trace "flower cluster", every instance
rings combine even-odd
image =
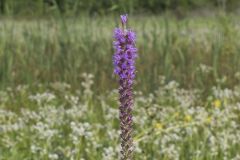
[[[50,87],[44,87],[37,84],[34,87],[29,85],[19,86],[15,88],[8,88],[0,91],[0,160],[7,159],[14,160],[32,158],[30,159],[59,160],[65,159],[70,160],[113,160],[120,159],[118,152],[122,149],[118,142],[119,136],[118,124],[116,122],[119,118],[117,114],[119,112],[116,101],[118,95],[117,90],[109,91],[97,95],[88,96],[90,92],[84,91],[88,89],[93,93],[93,88],[88,84],[93,77],[90,73],[85,75],[89,78],[84,78],[82,82],[88,86],[82,90],[75,88],[69,84],[58,82],[50,83]],[[142,127],[136,127],[134,131],[134,159],[139,160],[154,159],[181,160],[179,159],[210,160],[240,160],[240,147],[239,143],[240,139],[240,85],[230,88],[212,87],[209,95],[198,89],[187,89],[181,88],[178,82],[174,81],[166,82],[164,77],[160,76],[161,82],[156,90],[152,93],[146,94],[139,91],[134,91],[134,104],[137,108],[134,112],[134,124]],[[46,95],[50,95],[55,99],[48,99]]]
[[[137,50],[135,46],[135,42],[136,38],[135,32],[129,29],[125,29],[125,27],[127,20],[127,16],[121,16],[122,24],[123,24],[123,28],[116,28],[114,31],[114,36],[115,40],[114,43],[115,53],[113,57],[114,65],[114,73],[120,76],[120,80],[124,80],[129,84],[127,85],[132,85],[135,77],[135,68],[134,63],[135,65],[135,59],[137,56]]]
[[[115,40],[114,43],[115,53],[113,57],[114,65],[114,71],[119,77],[119,81],[120,85],[119,89],[120,99],[120,108],[119,106],[120,113],[119,115],[120,121],[121,135],[120,133],[121,141],[121,159],[124,160],[132,159],[133,146],[132,133],[132,126],[133,122],[132,117],[133,95],[132,90],[132,86],[135,76],[135,59],[137,56],[137,50],[135,44],[136,36],[134,32],[129,29],[126,29],[127,15],[122,15],[121,18],[122,24],[122,28],[116,28],[114,32],[114,36]]]

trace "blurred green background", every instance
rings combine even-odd
[[[139,50],[139,57],[137,61],[137,72],[136,88],[146,92],[151,91],[159,85],[159,75],[164,75],[167,81],[176,80],[185,88],[198,88],[206,90],[212,85],[219,84],[229,87],[234,86],[239,80],[238,74],[240,66],[239,23],[238,13],[240,4],[238,0],[217,0],[213,1],[207,0],[151,0],[147,1],[137,0],[108,0],[25,0],[0,0],[1,21],[0,26],[0,88],[22,84],[36,84],[41,83],[46,84],[57,81],[66,82],[78,88],[81,80],[81,74],[85,72],[92,73],[95,77],[94,89],[96,93],[117,88],[116,78],[113,74],[112,61],[113,50],[112,45],[112,30],[119,25],[119,13],[129,13],[129,24],[137,33],[137,46]]]
[[[145,1],[141,0],[33,0],[0,0],[1,15],[11,15],[40,16],[38,15],[45,16],[51,14],[56,14],[56,12],[60,12],[65,15],[74,16],[79,15],[85,12],[86,13],[91,15],[96,14],[105,15],[115,13],[120,13],[124,12],[131,13],[143,13],[141,14],[150,13],[161,13],[167,10],[175,11],[180,13],[197,9],[205,9],[220,8],[229,11],[236,9],[240,2],[237,0],[149,0]]]

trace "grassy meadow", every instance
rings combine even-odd
[[[95,75],[94,91],[103,91],[115,88],[116,80],[113,76],[112,59],[113,50],[112,45],[112,33],[114,28],[119,24],[119,17],[95,18],[83,18],[67,20],[58,20],[54,19],[44,20],[16,20],[2,19],[0,26],[0,57],[0,74],[1,88],[9,85],[28,84],[45,83],[59,81],[66,82],[78,87],[81,80],[81,73],[86,72]],[[239,43],[240,33],[238,32],[240,25],[237,17],[231,16],[216,16],[208,18],[200,17],[196,17],[179,20],[169,17],[159,16],[139,17],[131,17],[130,22],[131,27],[137,32],[137,45],[139,49],[137,85],[137,89],[149,92],[154,90],[158,85],[158,75],[164,75],[167,81],[172,80],[176,80],[183,86],[189,88],[197,87],[205,89],[215,84],[220,79],[227,78],[226,84],[229,88],[238,82],[235,75],[239,70],[240,66],[239,55],[240,47]],[[208,75],[204,74],[201,70],[205,68],[209,71]]]
[[[114,160],[119,158],[119,136],[117,78],[113,75],[112,58],[113,53],[112,42],[112,31],[119,23],[119,17],[108,16],[106,17],[83,17],[64,19],[49,18],[45,19],[24,19],[2,18],[0,24],[0,160]],[[134,138],[135,150],[134,159],[139,160],[240,160],[240,33],[239,16],[221,14],[209,16],[193,16],[183,19],[177,19],[170,15],[152,16],[130,16],[129,24],[137,33],[137,46],[139,50],[139,56],[137,60],[137,76],[135,86],[134,122]]]

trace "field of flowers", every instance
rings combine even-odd
[[[48,86],[39,84],[34,86],[20,85],[15,88],[9,88],[0,91],[0,160],[6,160],[99,160],[111,160],[118,159],[119,152],[118,103],[117,104],[118,94],[116,89],[96,96],[93,92],[92,88],[95,78],[92,74],[82,73],[83,81],[81,82],[83,89],[79,90],[68,84],[59,82],[51,83]],[[175,81],[166,82],[164,76],[159,76],[159,87],[152,93],[144,94],[140,91],[135,91],[134,120],[134,138],[135,150],[134,159],[149,160],[157,159],[166,160],[239,160],[240,158],[240,85],[236,86],[232,89],[224,88],[217,86],[212,87],[210,92],[207,96],[203,96],[201,90],[195,89],[187,90],[179,87],[179,84]]]
[[[119,114],[119,97],[116,77],[113,73],[112,56],[114,52],[112,45],[113,37],[113,30],[119,23],[118,19],[110,17],[81,17],[77,19],[41,19],[37,20],[3,19],[0,24],[0,160],[119,160],[120,145]],[[195,17],[179,20],[169,15],[157,16],[133,16],[129,23],[137,34],[137,44],[138,51],[136,79],[134,86],[133,126],[134,160],[240,160],[240,36],[240,24],[237,16],[220,14],[207,17]]]

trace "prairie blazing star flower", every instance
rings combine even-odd
[[[133,93],[132,88],[135,76],[135,60],[137,56],[137,49],[135,45],[136,35],[132,30],[126,28],[127,19],[127,15],[121,15],[122,28],[116,28],[114,31],[114,38],[115,40],[113,44],[114,45],[115,53],[113,57],[114,73],[119,76],[119,81],[120,107],[119,106],[120,114],[119,112],[120,123],[121,135],[120,133],[121,143],[121,160],[132,160],[133,150],[132,125],[133,125],[132,113],[133,101]]]

